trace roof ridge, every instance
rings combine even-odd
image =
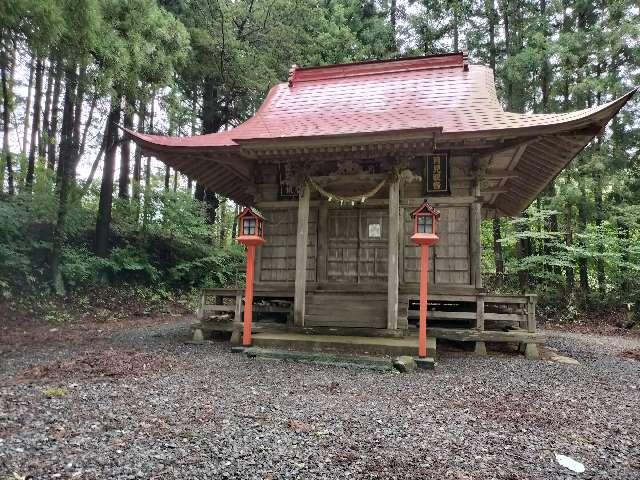
[[[374,75],[446,68],[461,68],[466,71],[469,65],[467,52],[457,52],[436,55],[379,60],[373,60],[343,64],[303,67],[294,64],[289,71],[288,82],[289,87],[293,87],[296,83],[341,78],[347,78]]]

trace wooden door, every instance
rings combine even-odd
[[[388,214],[387,209],[369,209],[356,206],[355,208],[329,209],[327,217],[327,281],[347,284],[361,284],[386,283],[387,275]]]

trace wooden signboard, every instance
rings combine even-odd
[[[449,175],[449,155],[446,153],[434,153],[426,156],[425,160],[423,177],[425,194],[434,195],[441,195],[450,194]]]
[[[278,163],[279,197],[280,200],[285,200],[298,199],[298,190],[294,183],[295,177],[292,164],[288,163]]]

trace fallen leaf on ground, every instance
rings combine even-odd
[[[297,433],[307,433],[312,432],[314,428],[310,425],[298,420],[293,419],[289,419],[288,425],[289,429]]]

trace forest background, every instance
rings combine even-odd
[[[139,149],[122,138],[116,124],[155,134],[186,135],[215,132],[238,124],[253,115],[272,84],[284,80],[292,63],[306,66],[467,50],[472,61],[494,67],[499,96],[506,110],[517,112],[562,112],[585,108],[612,100],[640,83],[640,9],[635,1],[503,0],[5,0],[0,3],[0,96],[2,148],[0,163],[0,302],[64,320],[69,304],[86,306],[96,297],[168,299],[204,286],[224,286],[242,281],[243,251],[232,242],[237,205],[151,158],[143,157]],[[518,219],[487,219],[482,226],[484,276],[489,288],[501,291],[533,291],[539,293],[543,311],[560,319],[574,319],[584,312],[623,312],[627,327],[640,320],[640,102],[635,98]]]

